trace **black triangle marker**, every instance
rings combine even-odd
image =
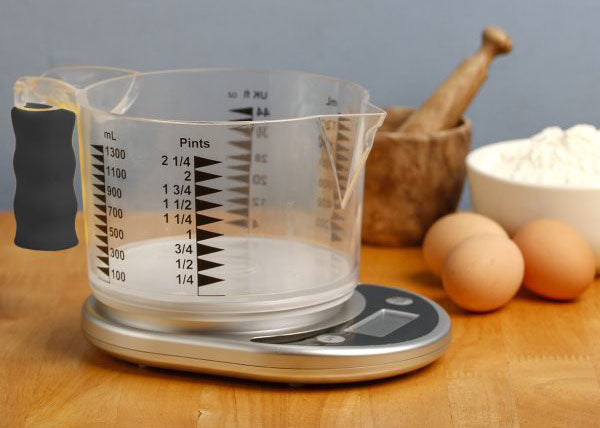
[[[98,256],[97,258],[101,261],[108,266],[109,264],[109,259],[108,257],[104,257]]]
[[[96,224],[95,226],[101,231],[105,234],[107,233],[107,227],[106,225],[102,225]]]
[[[228,189],[229,191],[245,195],[249,195],[249,187],[235,187],[237,188],[232,188]]]
[[[98,152],[103,153],[104,151],[104,147],[101,145],[91,145],[91,147],[98,151]]]
[[[221,177],[221,176],[214,174],[209,173],[202,171],[194,171],[195,181],[196,182],[206,181],[209,180]]]
[[[229,159],[247,162],[251,162],[251,154],[239,154],[241,155],[228,156]]]
[[[98,269],[102,272],[107,276],[109,276],[109,268],[107,267],[102,267],[98,266]]]
[[[251,150],[252,142],[251,140],[239,140],[235,141],[229,141],[229,144],[238,148],[249,151]]]
[[[197,257],[214,253],[221,251],[223,251],[223,249],[209,246],[201,244],[196,244],[197,250]]]
[[[229,169],[236,170],[244,172],[249,172],[250,170],[251,165],[249,164],[245,164],[241,165],[234,165],[228,166]]]
[[[237,126],[239,127],[234,127],[229,129],[237,132],[247,137],[249,137],[252,135],[253,131],[253,127],[251,126]]]
[[[342,241],[342,238],[339,236],[335,234],[332,234],[331,237],[331,241],[335,242],[339,242]]]
[[[342,231],[343,231],[343,228],[336,223],[335,222],[331,222],[331,226],[332,230],[337,232]]]
[[[105,189],[104,184],[93,184],[94,187],[100,191],[100,192],[105,193]]]
[[[195,169],[204,167],[221,163],[220,161],[217,161],[197,156],[194,156],[194,167]]]
[[[108,253],[108,246],[102,246],[98,245],[97,247],[101,252],[102,253],[107,255]]]
[[[105,204],[106,202],[106,196],[104,195],[94,194],[94,196],[98,198],[100,200]]]
[[[99,219],[101,221],[106,224],[107,222],[107,216],[105,215],[95,214],[95,217]]]
[[[235,204],[248,205],[249,203],[249,198],[237,198],[233,199],[229,199],[228,202],[235,203]]]
[[[336,153],[337,151],[341,152],[345,151],[346,152],[350,151],[350,149],[342,145],[338,145],[337,147],[336,145]]]
[[[233,225],[245,228],[248,227],[248,223],[249,224],[247,219],[240,219],[238,220],[229,221],[226,223]]]
[[[102,165],[93,164],[91,165],[99,171],[103,173],[104,173],[104,166]]]
[[[343,134],[342,133],[338,133],[337,138],[338,141],[349,141],[349,138]]]
[[[249,183],[249,175],[245,174],[245,175],[232,176],[228,176],[227,178],[233,180],[245,183]]]
[[[104,174],[93,174],[94,177],[100,181],[100,182],[105,183],[105,178]]]
[[[200,226],[208,224],[216,223],[217,222],[222,221],[222,219],[211,217],[200,214],[196,214],[196,226]]]
[[[346,126],[342,123],[338,123],[338,131],[349,131],[350,129],[350,128]]]
[[[104,156],[101,154],[92,154],[92,157],[96,159],[100,164],[104,165]]]
[[[248,207],[245,208],[232,210],[228,211],[228,213],[236,214],[238,215],[242,215],[248,217]]]
[[[211,188],[196,184],[195,189],[195,196],[198,197],[204,196],[210,194],[216,193],[221,191],[222,190],[218,189]]]
[[[224,234],[204,230],[202,229],[197,229],[196,232],[196,242],[201,241],[221,236]]]
[[[199,259],[198,258],[197,264],[198,268],[196,269],[199,271],[210,269],[217,267],[223,266],[223,264],[213,262],[205,260]]]
[[[97,238],[105,244],[108,245],[108,237],[106,236],[99,235],[95,235]]]
[[[94,204],[94,206],[100,210],[100,211],[105,212],[106,212],[106,205],[98,204]]]
[[[332,218],[332,220],[344,220],[344,216],[343,218],[337,211],[334,211]]]
[[[230,109],[229,111],[233,113],[237,113],[246,115],[251,116],[253,116],[253,107],[245,107],[247,108]]]
[[[202,211],[222,206],[221,204],[214,203],[202,200],[196,199],[195,202],[195,211]]]
[[[198,287],[215,283],[223,281],[223,279],[212,277],[205,275],[198,274]]]

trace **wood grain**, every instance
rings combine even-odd
[[[456,126],[487,77],[489,68],[495,56],[509,53],[512,49],[512,40],[504,30],[494,26],[485,28],[482,34],[482,45],[476,53],[462,62],[453,72],[399,128],[399,132],[407,134],[433,132],[448,129]]]
[[[392,130],[405,120],[412,110],[404,107],[387,109],[387,115],[382,127],[376,134],[374,144],[366,164],[363,212],[362,241],[367,244],[401,247],[406,246],[420,245],[428,229],[439,218],[456,210],[463,188],[466,173],[465,158],[470,150],[472,127],[470,120],[464,118],[460,125],[447,130],[426,134],[405,134]]]
[[[0,427],[320,427],[580,427],[600,426],[600,287],[596,283],[576,302],[560,304],[543,301],[523,292],[505,309],[488,315],[465,314],[447,300],[437,280],[426,271],[419,250],[364,247],[362,255],[362,280],[400,286],[431,297],[447,309],[453,320],[453,343],[447,354],[438,362],[414,373],[383,381],[341,386],[292,387],[140,367],[114,359],[95,349],[84,340],[79,327],[80,306],[87,294],[85,255],[83,246],[60,252],[35,252],[16,248],[12,243],[14,224],[12,215],[0,214]]]

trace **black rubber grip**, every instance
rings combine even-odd
[[[76,162],[72,144],[72,138],[75,120],[75,113],[60,109],[50,109],[46,106],[37,104],[28,104],[26,109],[14,107],[11,112],[13,126],[16,138],[16,144],[13,163],[16,179],[16,191],[14,201],[14,210],[17,226],[14,243],[18,246],[29,249],[44,250],[59,250],[69,248],[78,244],[74,223],[77,210],[77,201],[73,184]]]

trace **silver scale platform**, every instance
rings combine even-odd
[[[224,334],[193,332],[156,332],[127,326],[111,317],[108,309],[89,296],[83,307],[82,325],[85,336],[97,347],[121,359],[145,365],[266,381],[306,384],[356,382],[393,376],[421,368],[439,358],[449,346],[451,325],[449,316],[438,304],[420,295],[396,288],[376,285],[361,284],[333,319],[321,328],[314,326],[312,330],[280,335],[236,334]]]

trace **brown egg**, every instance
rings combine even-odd
[[[467,212],[459,212],[444,216],[434,223],[428,231],[424,239],[423,246],[423,253],[426,263],[431,271],[440,277],[447,256],[454,247],[469,237],[482,234],[490,234],[505,237],[509,237],[499,224],[488,218],[479,214]]]
[[[444,266],[442,277],[444,289],[452,301],[464,309],[479,312],[485,312],[497,309],[509,302],[519,289],[523,279],[524,267],[523,258],[517,246],[508,238],[496,235],[479,235],[467,239],[454,248],[449,255]]]
[[[549,219],[541,219],[530,222],[517,231],[514,240],[522,252],[525,262],[525,272],[524,283],[527,288],[538,295],[551,299],[560,300],[568,300],[576,298],[592,283],[595,275],[595,256],[591,248],[575,229],[561,221]]]

